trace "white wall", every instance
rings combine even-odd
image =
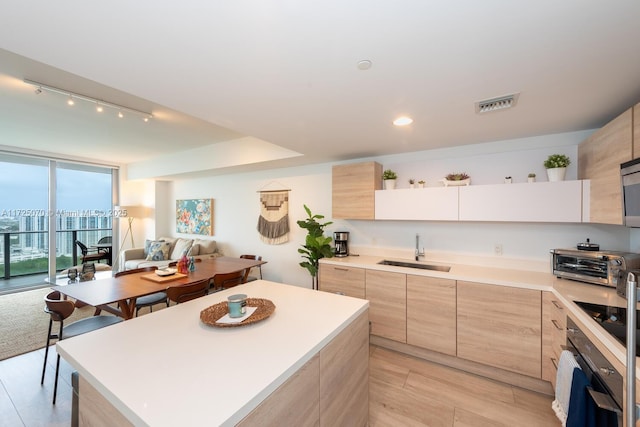
[[[306,217],[302,204],[309,206],[313,213],[325,215],[327,221],[331,220],[331,163],[311,166],[174,181],[163,185],[163,206],[156,206],[156,235],[175,235],[175,200],[189,198],[214,198],[214,238],[227,256],[238,256],[243,253],[262,255],[268,262],[263,269],[264,277],[269,280],[310,287],[311,281],[308,272],[297,264],[302,260],[297,250],[304,241],[305,233],[295,222]],[[420,234],[427,253],[455,253],[495,259],[499,265],[505,260],[511,266],[511,259],[524,259],[547,264],[551,248],[572,247],[588,238],[608,250],[630,250],[630,230],[620,226],[569,224],[390,221],[362,221],[338,220],[326,230],[330,233],[337,231],[350,231],[351,250],[395,254],[400,250],[412,256],[416,233]],[[374,158],[386,168],[392,168],[399,173],[400,186],[408,186],[408,177],[427,180],[429,186],[448,172],[463,171],[471,175],[473,184],[499,183],[507,175],[512,176],[515,182],[523,182],[530,171],[536,172],[540,181],[547,180],[541,163],[551,153],[567,153],[573,162],[568,171],[568,179],[576,179],[577,145],[591,132],[576,132],[448,149]],[[280,245],[267,245],[260,240],[256,227],[260,211],[258,190],[265,189],[290,188],[290,242]],[[503,255],[499,258],[493,253],[496,242],[503,246]]]

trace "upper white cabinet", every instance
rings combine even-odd
[[[548,182],[513,184],[477,185],[458,187],[437,187],[422,189],[379,190],[375,192],[375,220],[489,221],[504,222],[589,222],[590,180],[574,181]]]
[[[588,200],[589,188],[588,181],[563,181],[559,182],[551,182],[487,185],[460,187],[459,210],[459,220],[468,221],[561,222],[572,222],[576,223],[588,221],[588,209],[584,208],[583,200]]]
[[[375,220],[440,220],[453,221],[458,220],[458,187],[434,187],[433,188],[413,189],[379,190],[375,192]]]

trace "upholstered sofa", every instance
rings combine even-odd
[[[169,263],[179,260],[183,254],[187,256],[202,259],[217,257],[222,255],[217,246],[216,241],[212,240],[166,237],[162,237],[155,240],[149,240],[145,241],[145,247],[128,249],[123,251],[121,257],[121,264],[124,270],[153,266],[160,268],[166,267]]]

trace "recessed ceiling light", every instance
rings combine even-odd
[[[409,117],[405,116],[401,116],[403,117],[399,117],[393,121],[393,124],[396,126],[405,126],[410,124],[413,123],[413,119]]]
[[[363,70],[367,70],[371,68],[372,66],[372,62],[369,60],[362,60],[357,63],[357,65],[358,69]]]

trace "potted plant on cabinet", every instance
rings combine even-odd
[[[470,184],[470,176],[465,173],[452,173],[447,175],[444,179],[441,180],[445,186],[462,186]]]
[[[414,187],[415,189],[415,179],[413,178],[411,178],[407,181],[409,181],[409,188],[413,189]]]
[[[528,182],[531,183],[535,182],[536,180],[536,174],[534,173],[529,173],[528,176]]]
[[[384,170],[382,178],[383,178],[384,184],[385,189],[394,189],[397,177],[397,175],[394,171],[390,169],[385,169],[387,170]]]
[[[424,180],[420,180],[419,182],[418,180],[418,187],[420,188],[424,188],[425,182]]]
[[[543,164],[546,169],[549,182],[560,181],[564,181],[566,173],[566,169],[571,163],[569,157],[563,154],[551,154]]]
[[[324,228],[333,222],[320,223],[316,220],[324,219],[324,215],[313,215],[308,207],[304,204],[304,208],[308,216],[307,220],[298,220],[297,223],[300,227],[307,230],[307,235],[303,247],[298,249],[298,251],[306,261],[300,262],[299,265],[307,269],[312,277],[312,289],[318,290],[318,279],[317,275],[318,271],[319,260],[325,257],[329,258],[333,257],[334,253],[331,245],[332,237],[324,237]]]

